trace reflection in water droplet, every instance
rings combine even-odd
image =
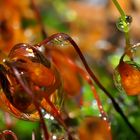
[[[130,30],[130,26],[132,21],[132,17],[131,16],[127,16],[126,15],[125,20],[121,17],[117,20],[116,25],[119,30],[126,33],[127,32]]]
[[[57,138],[56,134],[55,136],[54,134],[52,137],[53,140],[56,140]]]
[[[46,113],[46,116],[45,114],[44,118],[49,119],[50,119],[50,114]]]

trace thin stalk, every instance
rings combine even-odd
[[[109,136],[110,134],[110,140],[112,140],[111,133],[111,128],[107,115],[104,110],[101,102],[99,96],[96,91],[95,87],[93,86],[93,82],[91,81],[90,76],[88,76],[86,72],[80,68],[78,66],[77,68],[78,70],[87,82],[89,85],[93,93],[95,100],[96,98],[98,108],[101,114],[101,117],[105,122],[106,120]]]
[[[97,103],[98,109],[100,113],[99,115],[102,119],[106,121],[108,125],[108,129],[110,132],[110,126],[106,112],[104,111],[102,103],[98,94],[94,86],[93,82],[88,74],[88,73],[78,66],[71,60],[73,59],[71,59],[66,55],[65,54],[65,53],[57,49],[58,50],[56,50],[52,48],[48,51],[53,51],[51,52],[55,51],[59,52],[65,60],[74,71],[75,72],[78,74],[80,74],[83,78],[89,85],[93,94],[94,97]],[[56,68],[57,66],[57,61],[56,63]]]
[[[118,10],[120,14],[124,21],[125,21],[126,14],[125,13],[121,7],[117,0],[112,0],[114,4]]]
[[[66,124],[65,123],[65,122],[58,110],[52,102],[46,97],[45,98],[47,102],[50,106],[53,111],[53,114],[51,111],[51,113],[55,118],[63,127],[66,131],[68,135],[68,137],[72,140],[73,140],[73,138],[70,132],[69,131],[69,130]]]
[[[121,7],[117,0],[112,0],[112,1],[116,7],[119,12],[121,16],[122,21],[123,19],[123,23],[124,29],[125,31],[129,29],[129,26],[126,19],[126,15],[122,8]],[[128,32],[124,32],[125,34],[126,46],[126,50],[130,48],[131,46],[130,42],[130,38],[129,31]]]
[[[119,105],[113,97],[106,89],[101,83],[96,76],[92,71],[88,65],[88,62],[87,64],[86,60],[77,44],[75,42],[71,37],[66,34],[62,33],[59,33],[55,34],[47,38],[43,41],[40,43],[34,46],[39,47],[46,44],[50,41],[54,39],[54,38],[58,39],[56,38],[63,38],[61,39],[66,40],[70,42],[78,54],[86,70],[93,80],[98,86],[106,95],[107,96],[109,97],[112,102],[114,108],[120,115],[128,126],[132,131],[135,134],[139,137],[139,133],[137,131],[129,121],[123,112],[123,111]]]
[[[126,32],[125,35],[126,46],[125,51],[126,51],[131,47],[130,38],[129,32]]]
[[[90,77],[87,73],[86,71],[85,71],[74,63],[68,56],[63,53],[65,52],[59,51],[57,49],[57,53],[58,51],[64,58],[70,66],[74,71],[82,76],[89,85],[93,93],[93,95],[97,103],[98,108],[101,116],[107,118],[107,114],[105,112],[103,108],[103,106],[100,99],[98,94],[94,86],[93,82]],[[50,51],[53,50],[52,48]]]

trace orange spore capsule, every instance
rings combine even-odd
[[[112,140],[112,138],[110,132],[110,128],[108,128],[108,126],[107,122],[98,117],[88,117],[84,119],[80,125],[78,129],[79,136],[80,140]]]
[[[58,111],[59,110],[61,106],[60,106],[63,100],[63,95],[60,89],[61,87],[61,80],[59,74],[59,73],[56,68],[42,53],[37,50],[32,46],[28,44],[21,43],[14,46],[10,53],[8,57],[0,67],[1,68],[0,75],[3,80],[0,83],[3,91],[1,91],[0,99],[1,103],[0,102],[0,107],[9,112],[15,115],[16,117],[29,120],[37,120],[39,119],[39,115],[37,110],[34,104],[34,100],[38,101],[39,106],[43,108],[44,110],[44,116],[46,112],[51,113],[55,112],[52,108],[51,110],[51,105],[57,106]],[[32,93],[33,97],[26,91],[26,87],[29,88]],[[2,106],[6,103],[5,108]]]
[[[36,84],[40,86],[45,86],[47,87],[53,85],[55,82],[55,76],[52,70],[47,68],[41,64],[37,63],[29,63],[24,65],[28,66],[27,67],[27,69],[29,73],[31,80]]]
[[[127,64],[129,63],[122,61],[124,60],[121,60],[118,67],[118,71],[120,75],[121,79],[121,83],[123,88],[125,91],[127,95],[136,95],[140,94],[140,70],[136,67],[135,67],[131,64]]]
[[[75,65],[72,61],[72,59],[68,58],[65,54],[57,50],[53,50],[52,52],[51,50],[51,56],[53,60],[53,61],[57,68],[60,72],[63,80],[64,82],[64,89],[68,95],[70,95],[72,97],[79,94],[80,92],[81,87],[80,82],[80,80],[78,78],[78,73],[76,69],[75,70]]]

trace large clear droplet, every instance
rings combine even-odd
[[[132,17],[131,16],[127,16],[126,15],[125,20],[121,17],[117,20],[116,25],[118,29],[122,32],[126,32],[125,33],[129,31],[130,30],[130,26],[132,21]]]

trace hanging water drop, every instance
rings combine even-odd
[[[126,33],[130,30],[130,26],[132,21],[132,17],[130,16],[125,16],[125,19],[122,18],[124,17],[121,17],[117,20],[116,25],[119,30]]]

